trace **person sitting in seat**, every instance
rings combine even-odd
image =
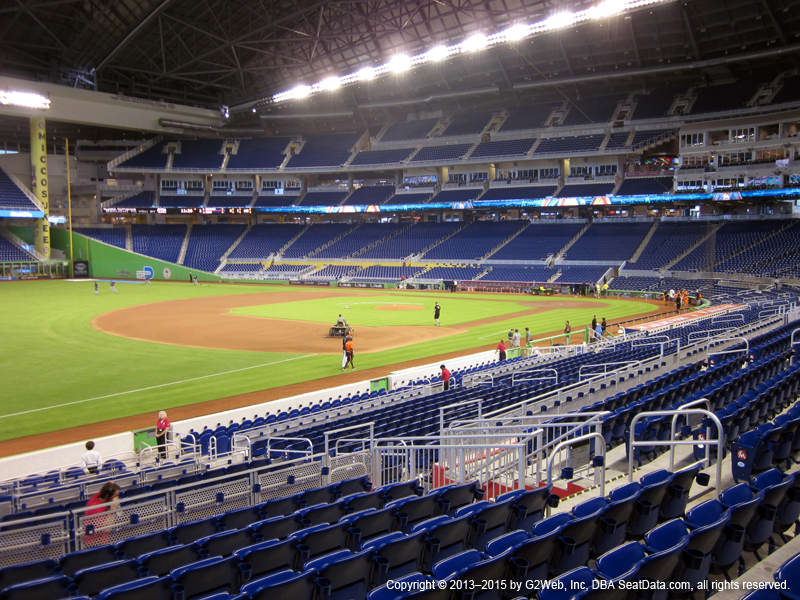
[[[340,313],[338,317],[336,324],[337,327],[346,327],[347,325],[346,321]]]

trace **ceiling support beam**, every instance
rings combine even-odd
[[[156,8],[143,19],[95,66],[95,71],[100,71],[143,29],[155,18],[158,16],[168,7],[172,0],[163,0]]]

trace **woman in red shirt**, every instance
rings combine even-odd
[[[499,354],[499,361],[505,361],[506,359],[506,347],[502,338],[497,346],[497,350]]]
[[[114,523],[114,515],[110,513],[118,506],[120,487],[112,482],[107,482],[102,487],[88,502],[86,506],[91,508],[84,513],[85,521],[85,533],[83,538],[84,546],[97,546],[109,544],[109,533],[108,528]],[[113,503],[109,507],[108,503]]]
[[[166,435],[170,426],[170,422],[165,411],[159,411],[156,428],[156,441],[161,459],[166,459]]]
[[[441,378],[444,384],[443,389],[445,390],[449,390],[450,386],[451,373],[444,364],[440,365],[441,373]]]

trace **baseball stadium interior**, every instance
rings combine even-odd
[[[0,6],[0,292],[25,279],[101,278],[91,257],[70,253],[72,241],[86,238],[160,266],[115,278],[167,280],[184,271],[223,285],[429,290],[533,296],[634,298],[661,304],[660,310],[602,338],[572,336],[512,351],[504,362],[484,347],[447,360],[452,378],[444,385],[437,360],[367,381],[173,423],[164,457],[152,447],[110,455],[95,474],[76,464],[0,472],[0,600],[94,598],[99,600],[434,599],[702,598],[772,600],[800,597],[800,0],[468,0],[271,2],[160,0],[37,0]],[[109,481],[122,488],[103,521],[86,503]],[[688,290],[689,306],[672,311],[673,290]]]

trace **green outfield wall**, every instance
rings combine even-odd
[[[214,282],[221,280],[218,276],[172,263],[141,255],[100,242],[77,233],[73,233],[73,248],[75,260],[87,260],[89,264],[89,273],[92,278],[113,279],[137,279],[137,272],[144,271],[148,266],[153,272],[153,280],[188,281],[191,273],[197,275],[199,281]],[[51,229],[51,247],[64,251],[69,257],[69,231],[64,229]]]

